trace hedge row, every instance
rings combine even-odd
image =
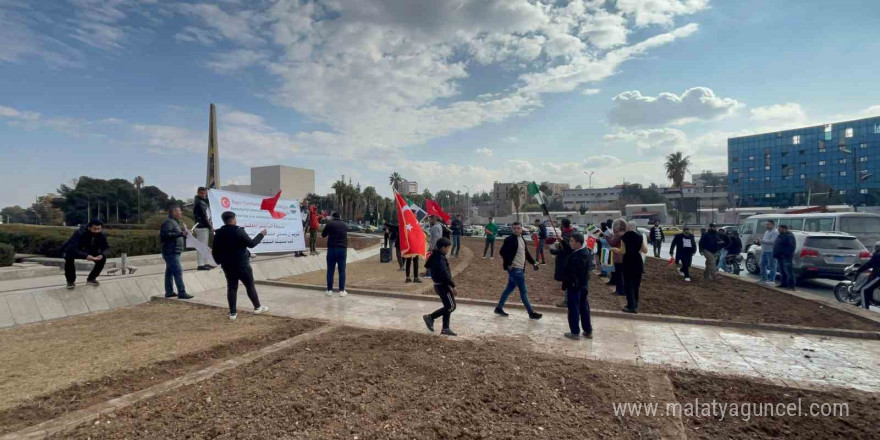
[[[37,254],[57,258],[62,257],[64,245],[76,229],[61,227],[49,227],[18,225],[0,225],[0,243],[6,243],[12,246],[17,253]],[[118,257],[123,253],[132,256],[154,254],[160,253],[161,245],[157,231],[137,230],[120,230],[106,229],[110,250],[110,258]]]
[[[13,265],[14,261],[15,249],[10,245],[4,243],[0,243],[0,267],[4,267]]]

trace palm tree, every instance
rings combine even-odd
[[[684,156],[682,152],[677,152],[667,155],[665,166],[667,176],[673,183],[673,187],[677,187],[680,192],[680,202],[679,211],[685,219],[684,223],[686,223],[686,217],[684,217],[683,188],[684,179],[690,165],[690,160],[689,156]]]
[[[342,215],[344,208],[343,204],[345,199],[345,193],[344,195],[346,185],[343,180],[338,180],[332,185],[332,189],[334,189],[336,196],[336,211]]]
[[[389,177],[389,182],[393,188],[394,190],[399,192],[399,184],[402,183],[403,179],[397,172],[393,172]]]
[[[140,191],[144,183],[144,178],[141,176],[136,176],[133,183],[136,187],[137,191],[137,195],[138,217],[138,223],[141,224],[141,219],[140,196]]]
[[[508,192],[508,196],[512,201],[514,205],[516,212],[516,217],[519,222],[519,211],[520,203],[521,189],[518,184],[513,184],[515,185],[511,186]]]

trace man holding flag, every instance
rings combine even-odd
[[[418,257],[425,258],[427,245],[426,237],[412,208],[400,194],[395,190],[394,193],[397,206],[399,233],[398,237],[401,254],[406,260],[406,271],[407,277],[406,282],[422,282],[418,277]],[[412,269],[414,280],[410,278],[410,267]]]

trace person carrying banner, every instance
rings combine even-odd
[[[253,248],[259,244],[267,232],[265,228],[253,238],[249,236],[243,227],[238,227],[235,213],[227,211],[220,216],[224,224],[215,234],[212,255],[215,261],[221,265],[227,282],[227,299],[230,312],[229,317],[232,321],[237,319],[237,295],[239,281],[244,285],[249,299],[254,307],[254,314],[260,314],[268,311],[268,307],[261,305],[259,299],[250,262],[248,248]]]
[[[331,221],[326,224],[322,233],[322,237],[327,237],[327,252],[326,256],[327,270],[327,287],[326,296],[331,297],[333,293],[332,289],[335,269],[338,268],[339,272],[339,296],[344,297],[348,294],[345,290],[346,272],[347,248],[347,227],[345,223],[341,221],[339,212],[333,212]]]
[[[406,283],[412,282],[421,283],[421,281],[418,277],[419,266],[418,265],[419,257],[425,257],[427,250],[427,240],[411,205],[395,190],[394,193],[397,206],[397,212],[399,228],[399,244],[402,256],[406,259]],[[412,275],[415,279],[410,278],[410,270],[412,267]]]
[[[193,204],[193,214],[195,222],[194,236],[200,242],[206,246],[208,245],[210,232],[214,230],[210,219],[209,202],[207,196],[207,191],[205,187],[199,187]],[[197,270],[209,270],[214,267],[209,265],[202,254],[197,251]]]

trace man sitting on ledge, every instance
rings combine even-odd
[[[82,226],[69,238],[64,247],[64,254],[65,264],[64,268],[67,285],[67,289],[75,289],[76,272],[75,259],[84,259],[95,263],[87,279],[87,285],[98,286],[97,278],[104,268],[109,251],[109,246],[106,236],[103,231],[103,222],[98,219],[91,219],[87,226]]]

